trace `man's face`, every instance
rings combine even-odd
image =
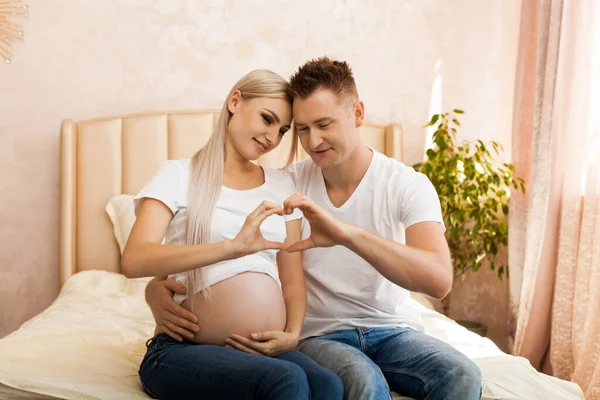
[[[362,122],[362,114],[356,110],[358,102],[353,103],[352,97],[341,99],[334,93],[326,88],[317,91],[305,99],[295,99],[293,105],[294,122],[302,146],[307,153],[320,168],[325,168],[338,165],[342,162],[352,153],[359,141],[358,127]]]

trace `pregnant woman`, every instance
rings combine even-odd
[[[243,77],[231,90],[225,101],[214,132],[204,147],[190,159],[166,161],[135,198],[136,220],[122,257],[122,271],[127,277],[172,276],[187,287],[186,295],[175,298],[196,315],[200,328],[192,341],[175,341],[165,334],[158,334],[147,342],[147,352],[138,372],[146,394],[158,399],[342,399],[343,385],[337,376],[294,349],[298,341],[306,307],[306,296],[300,254],[283,251],[287,245],[300,240],[300,213],[284,213],[282,206],[285,199],[295,193],[294,184],[284,172],[259,166],[251,161],[276,148],[290,128],[292,113],[288,82],[270,70],[256,70]],[[241,346],[238,339],[249,338],[255,334],[265,342],[263,353]],[[290,159],[295,155],[295,144]]]

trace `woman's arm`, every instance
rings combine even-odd
[[[227,345],[242,351],[269,356],[274,356],[291,351],[297,346],[305,315],[306,307],[306,290],[300,252],[289,253],[283,250],[277,254],[277,262],[287,314],[287,320],[285,331],[272,331],[252,333],[249,339],[233,333],[226,341]],[[287,237],[285,243],[286,247],[301,240],[301,218],[286,223]]]
[[[287,315],[287,321],[285,331],[299,337],[301,332],[306,310],[306,290],[300,251],[292,254],[282,250],[277,254],[277,263]],[[284,244],[286,247],[296,242],[301,240],[301,218],[286,223],[287,238]]]
[[[281,207],[265,201],[252,213],[248,216],[244,225],[234,240],[227,240],[215,243],[192,245],[161,245],[162,241],[173,215],[170,209],[163,202],[150,198],[144,198],[141,202],[138,214],[124,250],[121,260],[122,271],[124,275],[130,278],[153,276],[161,276],[188,271],[217,263],[222,261],[236,258],[268,248],[282,248],[284,244],[266,241],[260,234],[260,224],[270,215],[283,213]]]

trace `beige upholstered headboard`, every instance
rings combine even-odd
[[[119,249],[113,235],[113,228],[104,208],[110,198],[121,193],[136,194],[166,159],[190,158],[205,142],[211,133],[218,114],[215,110],[195,111],[139,114],[80,121],[64,120],[61,127],[60,194],[60,277],[61,286],[75,272],[93,269],[120,272]],[[401,159],[402,150],[401,129],[399,125],[381,125],[366,123],[361,129],[363,140],[371,147],[394,158]],[[258,160],[259,164],[272,167],[281,167],[286,161],[292,135],[286,135],[286,139],[277,149]],[[302,151],[299,158],[305,158],[306,154]]]

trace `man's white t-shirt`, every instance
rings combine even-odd
[[[411,305],[409,291],[392,283],[362,258],[344,246],[310,249],[303,252],[303,261],[307,290],[307,310],[301,338],[325,334],[333,331],[363,327],[392,326],[406,326],[421,330],[419,311]],[[367,172],[350,198],[339,208],[334,206],[328,197],[321,169],[310,158],[292,165],[288,170],[298,190],[343,222],[358,226],[405,245],[405,229],[418,222],[433,221],[444,224],[437,192],[427,177],[402,163],[373,150],[373,157]],[[310,226],[305,218],[302,223],[302,239],[310,236]]]

